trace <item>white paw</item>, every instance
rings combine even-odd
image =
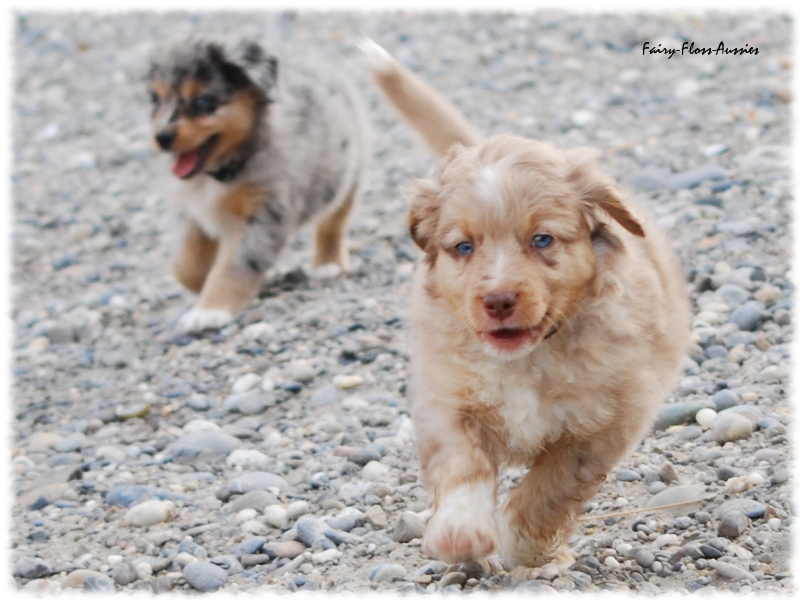
[[[423,545],[425,552],[436,559],[452,563],[473,561],[491,554],[497,546],[496,535],[494,488],[493,484],[480,483],[472,485],[465,484],[457,487],[445,496],[428,522]]]
[[[338,277],[342,272],[341,266],[335,263],[328,263],[320,266],[305,268],[307,276],[311,279],[332,279]]]
[[[218,329],[233,320],[234,315],[228,311],[223,309],[205,309],[193,308],[181,317],[178,324],[178,328],[183,331],[189,333],[195,333],[210,329]]]

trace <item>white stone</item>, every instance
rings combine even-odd
[[[249,520],[254,519],[258,516],[258,510],[251,508],[246,508],[239,511],[235,516],[235,520],[239,523],[243,523]]]
[[[226,461],[227,467],[250,467],[261,470],[265,469],[269,463],[269,458],[264,454],[257,450],[251,449],[236,449],[227,457]]]
[[[146,580],[153,576],[153,569],[151,564],[145,561],[140,561],[135,564],[134,568],[137,574],[138,578],[142,580]]]
[[[124,559],[123,555],[109,555],[106,560],[107,564],[112,568],[116,567],[123,563]]]
[[[309,503],[305,501],[300,500],[290,503],[287,508],[287,516],[288,520],[293,521],[297,519],[302,516],[311,512],[311,507]]]
[[[749,483],[753,486],[758,486],[763,484],[766,480],[763,474],[759,472],[754,472],[747,475],[747,479]]]
[[[239,394],[244,393],[256,387],[261,381],[261,377],[254,373],[246,373],[237,379],[232,386],[232,392],[235,394]]]
[[[336,560],[341,557],[342,553],[335,548],[330,548],[332,549],[325,550],[312,555],[312,560],[315,565],[320,565],[328,563]]]
[[[620,567],[620,565],[618,561],[613,556],[609,556],[604,559],[604,564],[607,568],[611,569],[615,569]]]
[[[155,499],[145,501],[130,508],[127,514],[127,520],[131,525],[143,527],[166,521],[177,516],[177,510],[174,504],[170,501],[165,501]]]
[[[695,414],[695,419],[698,424],[705,429],[709,428],[712,424],[718,413],[714,409],[708,408],[702,408]]]
[[[264,521],[275,528],[282,529],[288,525],[289,518],[287,509],[282,506],[275,504],[277,505],[270,505],[264,508]]]
[[[288,373],[289,377],[301,383],[308,383],[316,377],[316,372],[309,362],[301,359],[291,363],[288,368]]]
[[[242,337],[249,341],[255,341],[261,343],[266,343],[270,342],[276,333],[274,327],[268,323],[264,322],[258,322],[247,326],[242,332]]]
[[[337,387],[341,389],[351,389],[362,385],[364,380],[361,376],[357,375],[338,375],[333,378],[332,383]]]
[[[376,481],[385,478],[388,473],[388,467],[377,461],[370,461],[362,468],[361,475],[362,478],[369,481]]]
[[[215,423],[201,419],[195,419],[188,422],[183,428],[184,433],[200,432],[205,431],[217,431],[221,428]]]

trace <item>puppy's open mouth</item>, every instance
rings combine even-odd
[[[534,342],[539,338],[541,331],[541,326],[530,328],[501,328],[489,331],[481,332],[480,336],[482,340],[487,342],[496,348],[501,350],[510,351],[516,350],[529,342]]]
[[[173,174],[182,179],[189,178],[201,170],[219,138],[219,134],[215,134],[198,147],[187,152],[179,153],[176,157],[172,170]]]

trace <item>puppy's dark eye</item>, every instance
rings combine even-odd
[[[199,115],[207,115],[216,111],[218,107],[218,101],[213,95],[205,94],[193,98],[190,103],[190,109],[192,113]]]
[[[466,256],[472,254],[474,250],[474,245],[470,242],[465,242],[461,242],[455,246],[455,250],[459,255]]]
[[[532,247],[541,248],[548,247],[552,243],[553,239],[551,235],[547,234],[538,234],[533,237],[531,244]]]
[[[150,99],[152,104],[154,105],[158,104],[160,100],[158,95],[153,91],[151,91],[150,94]]]

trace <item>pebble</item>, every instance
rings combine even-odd
[[[116,592],[113,579],[104,574],[88,569],[78,569],[73,571],[60,581],[62,588],[80,588],[86,592],[95,592],[107,594]]]
[[[178,513],[178,511],[174,503],[170,501],[164,501],[155,499],[145,501],[130,508],[127,513],[126,518],[131,525],[139,527],[144,527],[167,521],[176,517]]]
[[[689,401],[664,405],[660,411],[658,416],[652,428],[657,431],[664,430],[671,426],[684,424],[689,422],[694,418],[698,411],[704,408],[714,408],[714,403],[709,400],[701,400],[697,401]]]
[[[406,543],[414,539],[421,538],[425,529],[425,524],[415,515],[408,512],[404,512],[399,517],[395,523],[392,538],[397,542],[402,543]]]
[[[316,376],[316,372],[309,362],[305,360],[297,360],[290,364],[287,370],[287,375],[292,379],[301,383],[307,383],[313,380]]]
[[[330,385],[326,385],[314,391],[307,403],[307,407],[311,409],[329,405],[338,402],[340,398],[340,394],[337,387]]]
[[[376,583],[392,582],[396,580],[400,580],[405,578],[407,574],[406,570],[402,565],[395,563],[383,563],[371,568],[368,575],[370,580]]]
[[[49,563],[39,558],[33,558],[25,557],[18,560],[15,564],[13,574],[16,577],[20,577],[26,579],[36,579],[46,577],[51,573],[52,569]]]
[[[755,427],[752,421],[736,413],[730,411],[734,409],[729,409],[718,414],[714,420],[711,428],[709,438],[721,444],[748,438],[752,435]]]
[[[307,547],[304,543],[292,540],[285,540],[287,541],[271,542],[268,547],[273,551],[278,558],[286,558],[293,559],[305,552]]]
[[[385,512],[379,505],[371,505],[364,513],[365,520],[376,529],[385,529],[388,525],[388,520]]]
[[[116,584],[122,586],[128,585],[139,579],[136,569],[131,563],[123,563],[111,571],[110,574]]]
[[[263,510],[265,522],[274,527],[281,529],[285,528],[288,524],[289,520],[286,508],[277,504],[272,504],[274,505],[266,506]]]
[[[248,508],[252,508],[262,510],[266,507],[278,503],[277,497],[271,492],[264,490],[253,490],[242,495],[231,501],[229,505],[231,510],[236,513]]]
[[[367,463],[361,470],[361,476],[364,480],[371,481],[379,481],[386,477],[388,473],[388,468],[380,462],[374,460]]]
[[[311,512],[312,508],[310,504],[306,501],[300,500],[301,501],[296,501],[289,504],[286,511],[286,515],[289,521],[295,521],[300,517]]]
[[[716,412],[720,412],[733,406],[739,404],[740,400],[738,394],[737,394],[731,390],[723,389],[711,396],[711,400],[714,404]]]
[[[748,518],[741,513],[733,511],[729,511],[722,516],[717,528],[717,535],[731,539],[735,539],[742,535],[747,528],[749,523]]]
[[[718,413],[714,409],[708,408],[704,408],[699,411],[695,414],[695,419],[700,426],[706,429],[710,427],[714,421]]]
[[[261,378],[259,375],[252,373],[247,373],[247,374],[240,376],[234,383],[231,389],[234,394],[243,394],[258,386],[261,382]]]
[[[316,541],[320,541],[326,539],[325,533],[329,528],[322,520],[315,516],[311,515],[304,515],[299,518],[296,523],[297,533],[299,540],[303,542],[306,546],[311,547]]]
[[[229,396],[223,403],[223,407],[227,410],[240,413],[246,415],[258,415],[264,412],[268,408],[275,406],[277,403],[277,399],[272,393],[264,391],[260,389],[253,389],[243,393],[239,393]]]
[[[272,473],[261,471],[254,471],[245,473],[230,480],[227,485],[227,489],[232,493],[239,494],[245,494],[252,491],[259,490],[264,490],[271,491],[272,488],[283,489],[287,487],[286,481],[281,477]]]
[[[316,553],[312,555],[312,560],[313,564],[318,565],[322,565],[338,560],[342,556],[342,552],[334,548],[326,550]]]
[[[633,560],[642,568],[648,569],[652,566],[655,559],[654,553],[646,549],[639,549],[635,550],[632,556]]]
[[[202,592],[212,592],[217,590],[223,586],[228,580],[228,573],[222,568],[207,561],[200,561],[188,564],[183,569],[183,574],[189,584],[196,589]]]
[[[241,442],[236,438],[221,431],[201,431],[186,434],[179,438],[166,449],[166,453],[171,457],[173,461],[180,464],[195,463],[199,461],[206,461],[227,455],[241,446]]]
[[[618,469],[615,473],[616,480],[626,482],[631,482],[640,481],[642,478],[640,474],[632,470],[628,469]]]
[[[729,316],[728,321],[735,324],[743,331],[753,331],[761,321],[762,317],[762,309],[759,304],[747,303],[732,311]]]
[[[333,378],[333,383],[337,388],[344,389],[351,389],[363,385],[363,378],[358,375],[338,375]]]
[[[738,580],[746,579],[749,580],[755,580],[754,576],[745,570],[730,563],[720,561],[716,561],[713,565],[713,569],[718,575],[727,579]]]

